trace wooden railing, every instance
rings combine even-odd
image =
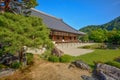
[[[78,43],[80,41],[76,40],[65,40],[63,41],[57,40],[53,42],[58,43]]]

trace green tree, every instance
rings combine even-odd
[[[28,8],[30,8],[34,7],[38,5],[37,0],[23,0],[27,5]]]
[[[49,31],[45,25],[43,24],[42,19],[35,17],[27,17],[19,15],[15,15],[10,13],[6,13],[0,16],[0,43],[2,46],[0,49],[3,49],[0,52],[3,53],[12,53],[14,54],[18,52],[22,52],[23,45],[24,46],[38,48],[38,47],[46,45],[45,46],[46,48],[50,50],[51,50],[53,45],[52,44],[51,40],[49,38]]]
[[[104,33],[104,30],[99,29],[97,30],[92,31],[89,35],[90,40],[92,40],[96,42],[104,42],[107,38]]]
[[[89,41],[89,37],[87,33],[85,36],[80,36],[79,39],[83,42],[88,42]]]
[[[107,32],[107,36],[108,38],[107,42],[115,44],[120,44],[120,31],[117,31],[115,28],[114,30]]]

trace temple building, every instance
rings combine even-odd
[[[78,36],[82,36],[86,34],[84,33],[79,31],[73,28],[67,24],[61,19],[55,17],[47,14],[38,10],[37,10],[33,8],[31,10],[31,14],[32,16],[36,16],[42,18],[44,23],[45,23],[50,30],[50,38],[57,43],[66,42],[70,43],[74,42],[78,42],[79,40],[78,41]]]

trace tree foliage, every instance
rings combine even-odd
[[[115,44],[120,44],[120,31],[114,30],[107,32],[107,34],[106,34],[108,38],[107,42]]]
[[[88,41],[101,42],[105,42],[113,44],[120,44],[120,31],[115,29],[111,31],[104,30],[100,29],[96,30],[95,30],[90,33],[87,35],[80,38],[83,42]]]
[[[92,40],[96,42],[104,42],[107,38],[105,35],[103,30],[99,29],[100,30],[95,30],[90,33],[89,36],[90,40]]]
[[[79,36],[79,40],[81,40],[83,42],[88,42],[89,41],[89,37],[87,33],[86,35],[83,36]]]
[[[0,16],[0,46],[1,44],[0,48],[0,52],[3,53],[15,53],[19,51],[20,51],[23,46],[32,47],[36,47],[36,48],[40,47],[40,45],[42,46],[47,45],[45,46],[47,49],[51,49],[52,47],[52,43],[50,39],[49,38],[49,31],[45,25],[43,24],[42,19],[35,17],[27,17],[19,15],[15,15],[10,13],[6,13]]]
[[[37,6],[38,5],[37,0],[23,0],[27,5],[27,7],[31,8]]]

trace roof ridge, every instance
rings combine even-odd
[[[84,34],[84,32],[82,32],[74,28],[66,23],[61,19],[61,20],[64,24],[68,26],[72,29],[76,31],[78,33],[79,32]]]
[[[56,18],[56,17],[49,14],[45,14],[47,13],[41,11],[34,8],[30,8],[33,10],[41,13],[44,15],[54,18],[58,20],[61,20],[61,18]]]

